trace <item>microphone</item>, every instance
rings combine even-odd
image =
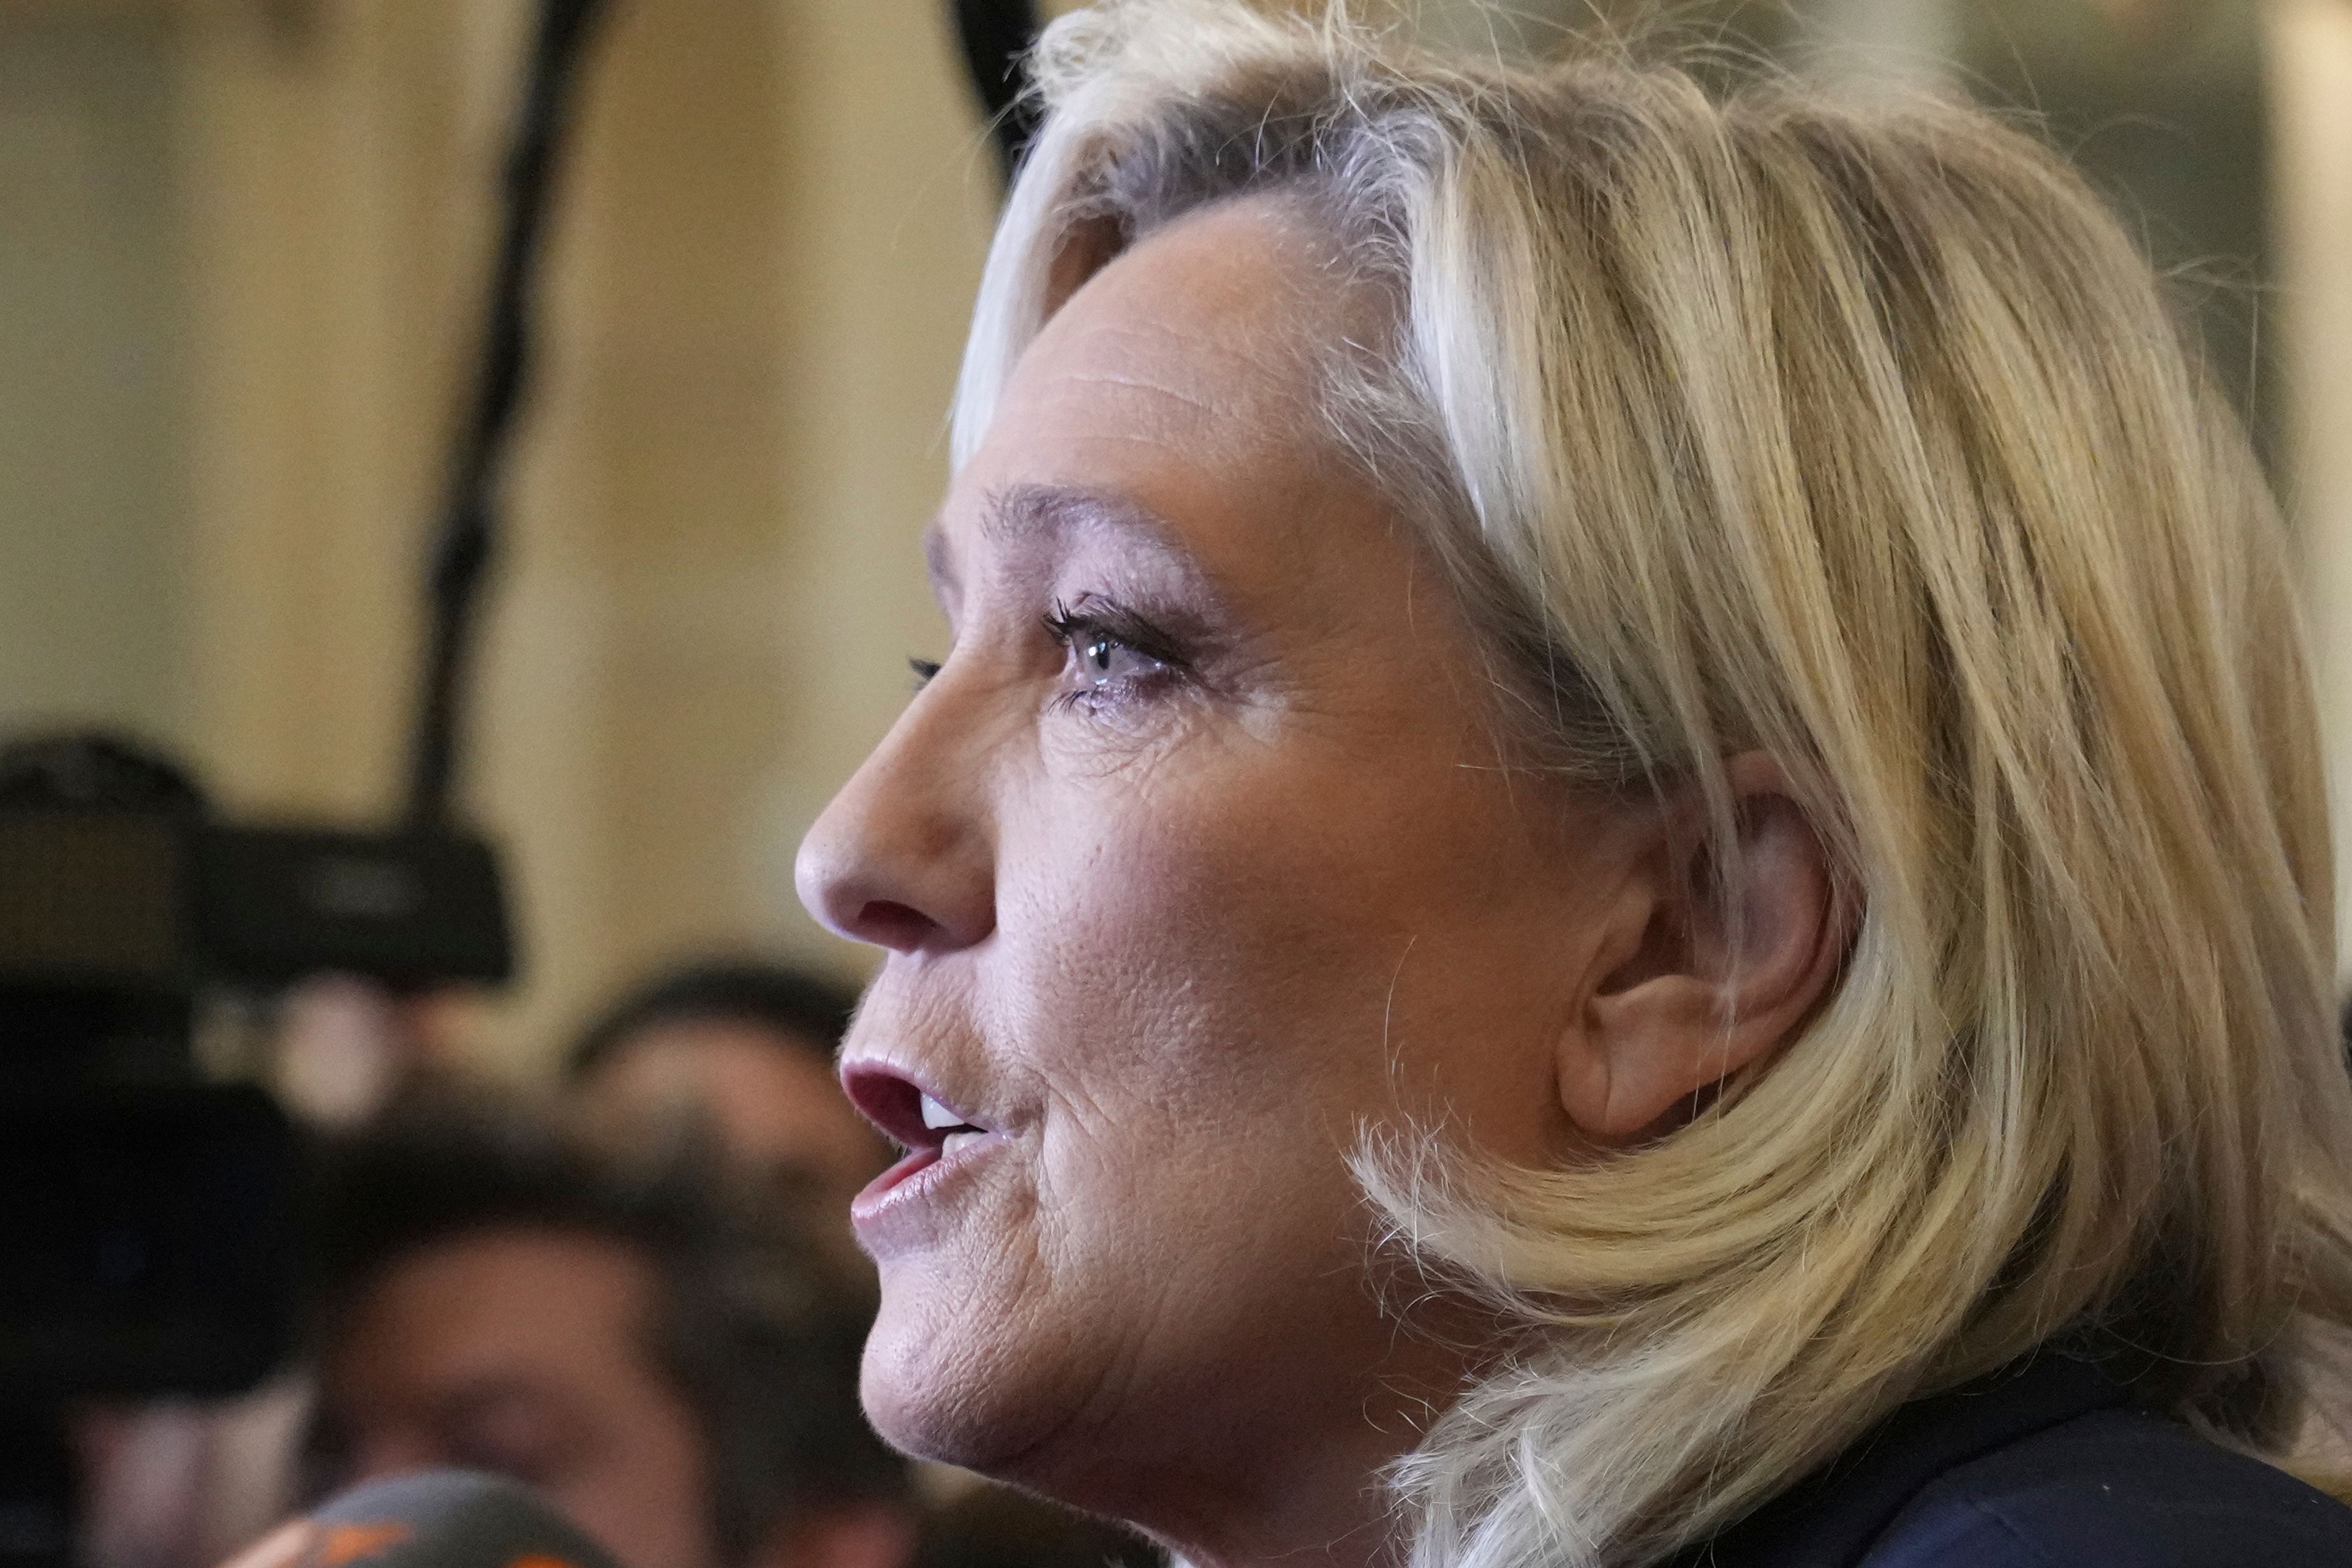
[[[362,1484],[332,1498],[307,1516],[291,1521],[227,1564],[227,1568],[621,1568],[611,1555],[532,1493],[508,1479],[475,1472],[442,1468]]]

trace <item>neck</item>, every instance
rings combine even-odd
[[[1265,1488],[1265,1475],[1246,1497],[1228,1491],[1192,1507],[1166,1508],[1160,1517],[1137,1521],[1148,1534],[1190,1568],[1396,1568],[1404,1561],[1407,1540],[1380,1472],[1391,1452],[1377,1463],[1340,1461],[1338,1456],[1318,1456],[1280,1468],[1281,1488]]]
[[[1283,1390],[1289,1397],[1271,1397],[1264,1387],[1232,1387],[1233,1404],[1213,1397],[1191,1403],[1184,1417],[1155,1424],[1155,1440],[1139,1445],[1131,1427],[1114,1443],[1106,1433],[1083,1447],[1099,1457],[1099,1468],[1018,1479],[1086,1510],[1129,1521],[1192,1568],[1397,1568],[1406,1558],[1410,1536],[1383,1477],[1388,1468],[1417,1446],[1430,1420],[1454,1400],[1471,1372],[1460,1354],[1394,1327],[1370,1374],[1339,1387]]]

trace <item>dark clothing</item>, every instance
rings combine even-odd
[[[1720,1535],[1676,1559],[1677,1568],[2352,1568],[2352,1510],[2270,1466],[2210,1444],[2179,1424],[2130,1406],[2126,1390],[2093,1363],[2052,1351],[1997,1377],[1906,1406],[1829,1467]]]

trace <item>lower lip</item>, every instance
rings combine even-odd
[[[850,1218],[861,1240],[870,1252],[887,1237],[895,1238],[928,1211],[934,1211],[942,1192],[1005,1140],[1003,1132],[991,1132],[946,1156],[928,1149],[910,1153],[870,1183],[850,1204]]]

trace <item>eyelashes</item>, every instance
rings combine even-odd
[[[1037,623],[1049,639],[1064,651],[1064,689],[1055,694],[1052,706],[1090,710],[1154,694],[1158,689],[1191,674],[1192,666],[1173,637],[1136,611],[1097,595],[1086,595],[1073,603],[1056,599]],[[919,692],[940,673],[942,662],[912,657],[907,661]]]
[[[1134,611],[1095,595],[1082,596],[1076,609],[1057,599],[1042,622],[1049,637],[1066,649],[1085,650],[1100,645],[1120,648],[1170,668],[1184,668],[1185,661],[1168,635]]]
[[[1187,665],[1165,633],[1133,611],[1097,597],[1089,597],[1075,609],[1058,600],[1044,620],[1045,630],[1065,651],[1065,689],[1055,697],[1053,707],[1098,712],[1152,698],[1186,672]]]

